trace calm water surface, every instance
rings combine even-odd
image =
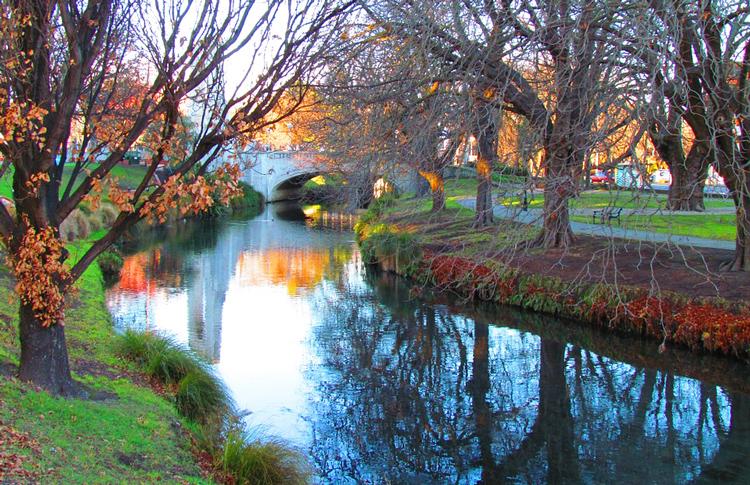
[[[659,355],[654,344],[603,335],[593,330],[503,308],[463,305],[432,299],[395,277],[365,271],[348,227],[350,218],[308,211],[313,218],[304,218],[300,209],[275,206],[253,220],[182,224],[140,237],[140,250],[127,257],[121,280],[108,294],[108,304],[118,328],[153,329],[173,335],[212,361],[241,408],[248,410],[247,422],[303,448],[316,466],[318,481],[336,483],[750,483],[750,400],[747,365],[672,351]]]

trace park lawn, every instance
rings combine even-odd
[[[446,178],[444,182],[445,190],[447,196],[463,197],[468,196],[476,196],[477,182],[476,178]],[[493,184],[500,184],[501,187],[506,184],[523,184],[523,178],[512,175],[507,175],[493,174]],[[504,189],[495,187],[492,192],[496,194]],[[511,191],[518,192],[518,188],[512,188]]]
[[[26,436],[34,440],[0,439],[0,465],[4,458],[17,455],[23,460],[21,467],[32,474],[32,479],[3,475],[0,469],[0,482],[81,483],[211,483],[204,480],[191,452],[189,440],[179,429],[192,426],[179,418],[173,405],[148,388],[137,386],[126,377],[134,369],[115,356],[112,348],[113,332],[109,315],[105,305],[101,273],[97,265],[92,265],[77,283],[77,295],[72,296],[66,312],[66,330],[72,368],[78,370],[77,379],[96,391],[107,393],[110,397],[103,400],[88,400],[55,398],[44,392],[38,391],[10,376],[8,372],[0,372],[0,431],[6,436]],[[0,269],[0,327],[0,369],[10,370],[17,365],[19,356],[16,297],[12,288],[13,283],[5,266]],[[73,258],[83,250],[86,243],[75,243],[70,248]]]
[[[135,189],[140,183],[147,170],[146,166],[136,165],[116,165],[110,173],[110,177],[117,179],[117,183],[122,189],[131,190]],[[13,199],[12,183],[13,169],[11,166],[0,180],[0,196]],[[64,190],[72,173],[73,168],[73,164],[66,164],[63,170],[63,178],[60,191]],[[94,170],[99,164],[93,163],[88,166],[87,170]],[[79,177],[74,188],[78,187],[83,177]]]
[[[735,217],[734,213],[720,214],[697,214],[622,215],[622,226],[632,229],[711,239],[734,240],[736,236]],[[665,206],[667,198],[664,194],[618,190],[607,190],[584,192],[570,202],[570,209],[599,209],[607,207],[621,207],[625,209],[657,210]],[[476,179],[449,179],[445,181],[447,208],[457,209],[461,207],[456,200],[476,196]],[[733,201],[729,199],[706,197],[705,202],[706,208],[733,208]],[[543,209],[544,198],[542,192],[529,195],[529,208]],[[499,200],[508,206],[520,206],[522,197],[513,188],[514,194]],[[591,223],[591,215],[572,215],[571,220],[579,222]],[[427,209],[432,204],[428,197],[421,202],[421,209]],[[501,193],[503,188],[493,188],[495,194]],[[473,210],[465,209],[468,213],[473,214]]]
[[[639,230],[710,239],[731,240],[736,238],[735,214],[656,215],[627,215],[623,213],[622,218],[622,227],[634,230]],[[575,215],[570,219],[579,222],[589,223],[593,222],[591,216]]]
[[[627,209],[666,209],[667,195],[648,192],[638,192],[626,190],[616,190],[608,191],[602,190],[600,191],[587,191],[582,193],[577,197],[570,200],[569,208],[574,209],[598,209],[608,207],[621,207]],[[728,208],[734,208],[732,199],[705,197],[704,202],[707,209]],[[529,194],[528,199],[530,208],[542,209],[544,204],[544,194],[536,191],[533,195]],[[511,196],[500,197],[499,203],[508,206],[520,206],[522,202],[521,196],[515,193]]]

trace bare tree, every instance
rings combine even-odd
[[[161,219],[171,206],[182,205],[183,212],[199,211],[233,194],[238,170],[224,167],[213,177],[223,182],[213,194],[204,175],[224,144],[269,122],[266,117],[285,89],[315,70],[325,43],[335,38],[335,20],[350,4],[311,0],[293,4],[273,0],[265,4],[177,1],[154,2],[91,0],[87,2],[20,1],[2,5],[0,84],[3,164],[14,168],[13,183],[16,215],[0,207],[0,233],[9,251],[20,297],[20,376],[56,394],[78,393],[70,375],[64,331],[64,299],[69,289],[96,257],[137,221],[145,217]],[[79,204],[94,197],[107,181],[107,175],[150,126],[161,122],[161,141],[139,186],[131,194],[110,189],[110,195],[122,210],[110,230],[68,267],[67,254],[59,239],[59,226]],[[80,112],[107,105],[107,98],[117,96],[118,77],[127,62],[135,65],[147,87],[136,99],[128,119],[118,127],[119,135],[110,137],[98,163],[80,176],[78,185],[60,194],[62,171],[56,162],[65,148]],[[174,176],[165,185],[150,187],[150,179],[174,138],[176,117],[187,98],[207,85],[226,61],[244,56],[245,79],[212,113],[208,127],[174,169]],[[117,47],[121,42],[130,47],[126,52]]]
[[[466,127],[477,138],[478,158],[477,227],[487,225],[492,220],[492,203],[489,195],[492,170],[497,163],[497,141],[501,109],[517,113],[527,118],[544,150],[542,166],[546,173],[544,223],[542,232],[533,244],[548,247],[564,247],[572,242],[567,203],[576,194],[585,161],[596,141],[623,119],[608,114],[617,92],[615,84],[622,71],[617,60],[620,53],[614,34],[623,18],[603,3],[540,1],[513,1],[475,3],[448,1],[430,5],[420,2],[403,3],[394,1],[368,8],[368,12],[386,30],[423,47],[427,56],[440,65],[448,78],[465,86],[470,99]]]
[[[698,190],[709,164],[715,164],[732,195],[736,209],[737,234],[735,256],[722,267],[727,270],[750,271],[750,216],[747,210],[750,199],[750,120],[750,87],[747,82],[750,71],[750,13],[745,2],[731,0],[692,2],[674,0],[650,2],[650,13],[659,19],[664,33],[663,41],[674,47],[674,52],[670,55],[658,50],[653,65],[654,87],[667,99],[668,107],[655,110],[659,115],[653,129],[663,150],[675,152],[678,163],[677,178],[681,176],[682,167],[691,172],[689,176],[697,178],[694,190]],[[680,154],[680,116],[689,125],[695,136],[690,152],[685,157]],[[654,102],[659,106],[662,101],[658,99]]]

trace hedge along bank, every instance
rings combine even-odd
[[[561,317],[573,319],[615,331],[649,337],[661,342],[662,346],[668,343],[683,345],[691,349],[730,355],[746,360],[750,359],[750,309],[746,303],[733,303],[717,298],[693,299],[683,294],[663,292],[654,297],[646,288],[596,283],[571,283],[554,276],[526,273],[495,260],[480,260],[461,255],[441,254],[425,248],[420,242],[417,234],[402,231],[382,217],[384,207],[378,205],[364,214],[355,228],[364,262],[377,264],[383,269],[432,285],[438,289],[452,291],[466,298],[494,302]]]

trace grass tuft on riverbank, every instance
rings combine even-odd
[[[248,431],[235,408],[224,384],[207,363],[194,353],[170,337],[148,332],[127,331],[117,338],[116,348],[119,355],[137,365],[144,373],[164,386],[166,394],[172,396],[178,412],[196,426],[195,431],[200,449],[207,454],[216,472],[233,483],[245,483],[263,485],[298,483],[307,483],[310,475],[310,468],[304,455],[281,440],[262,436]]]

